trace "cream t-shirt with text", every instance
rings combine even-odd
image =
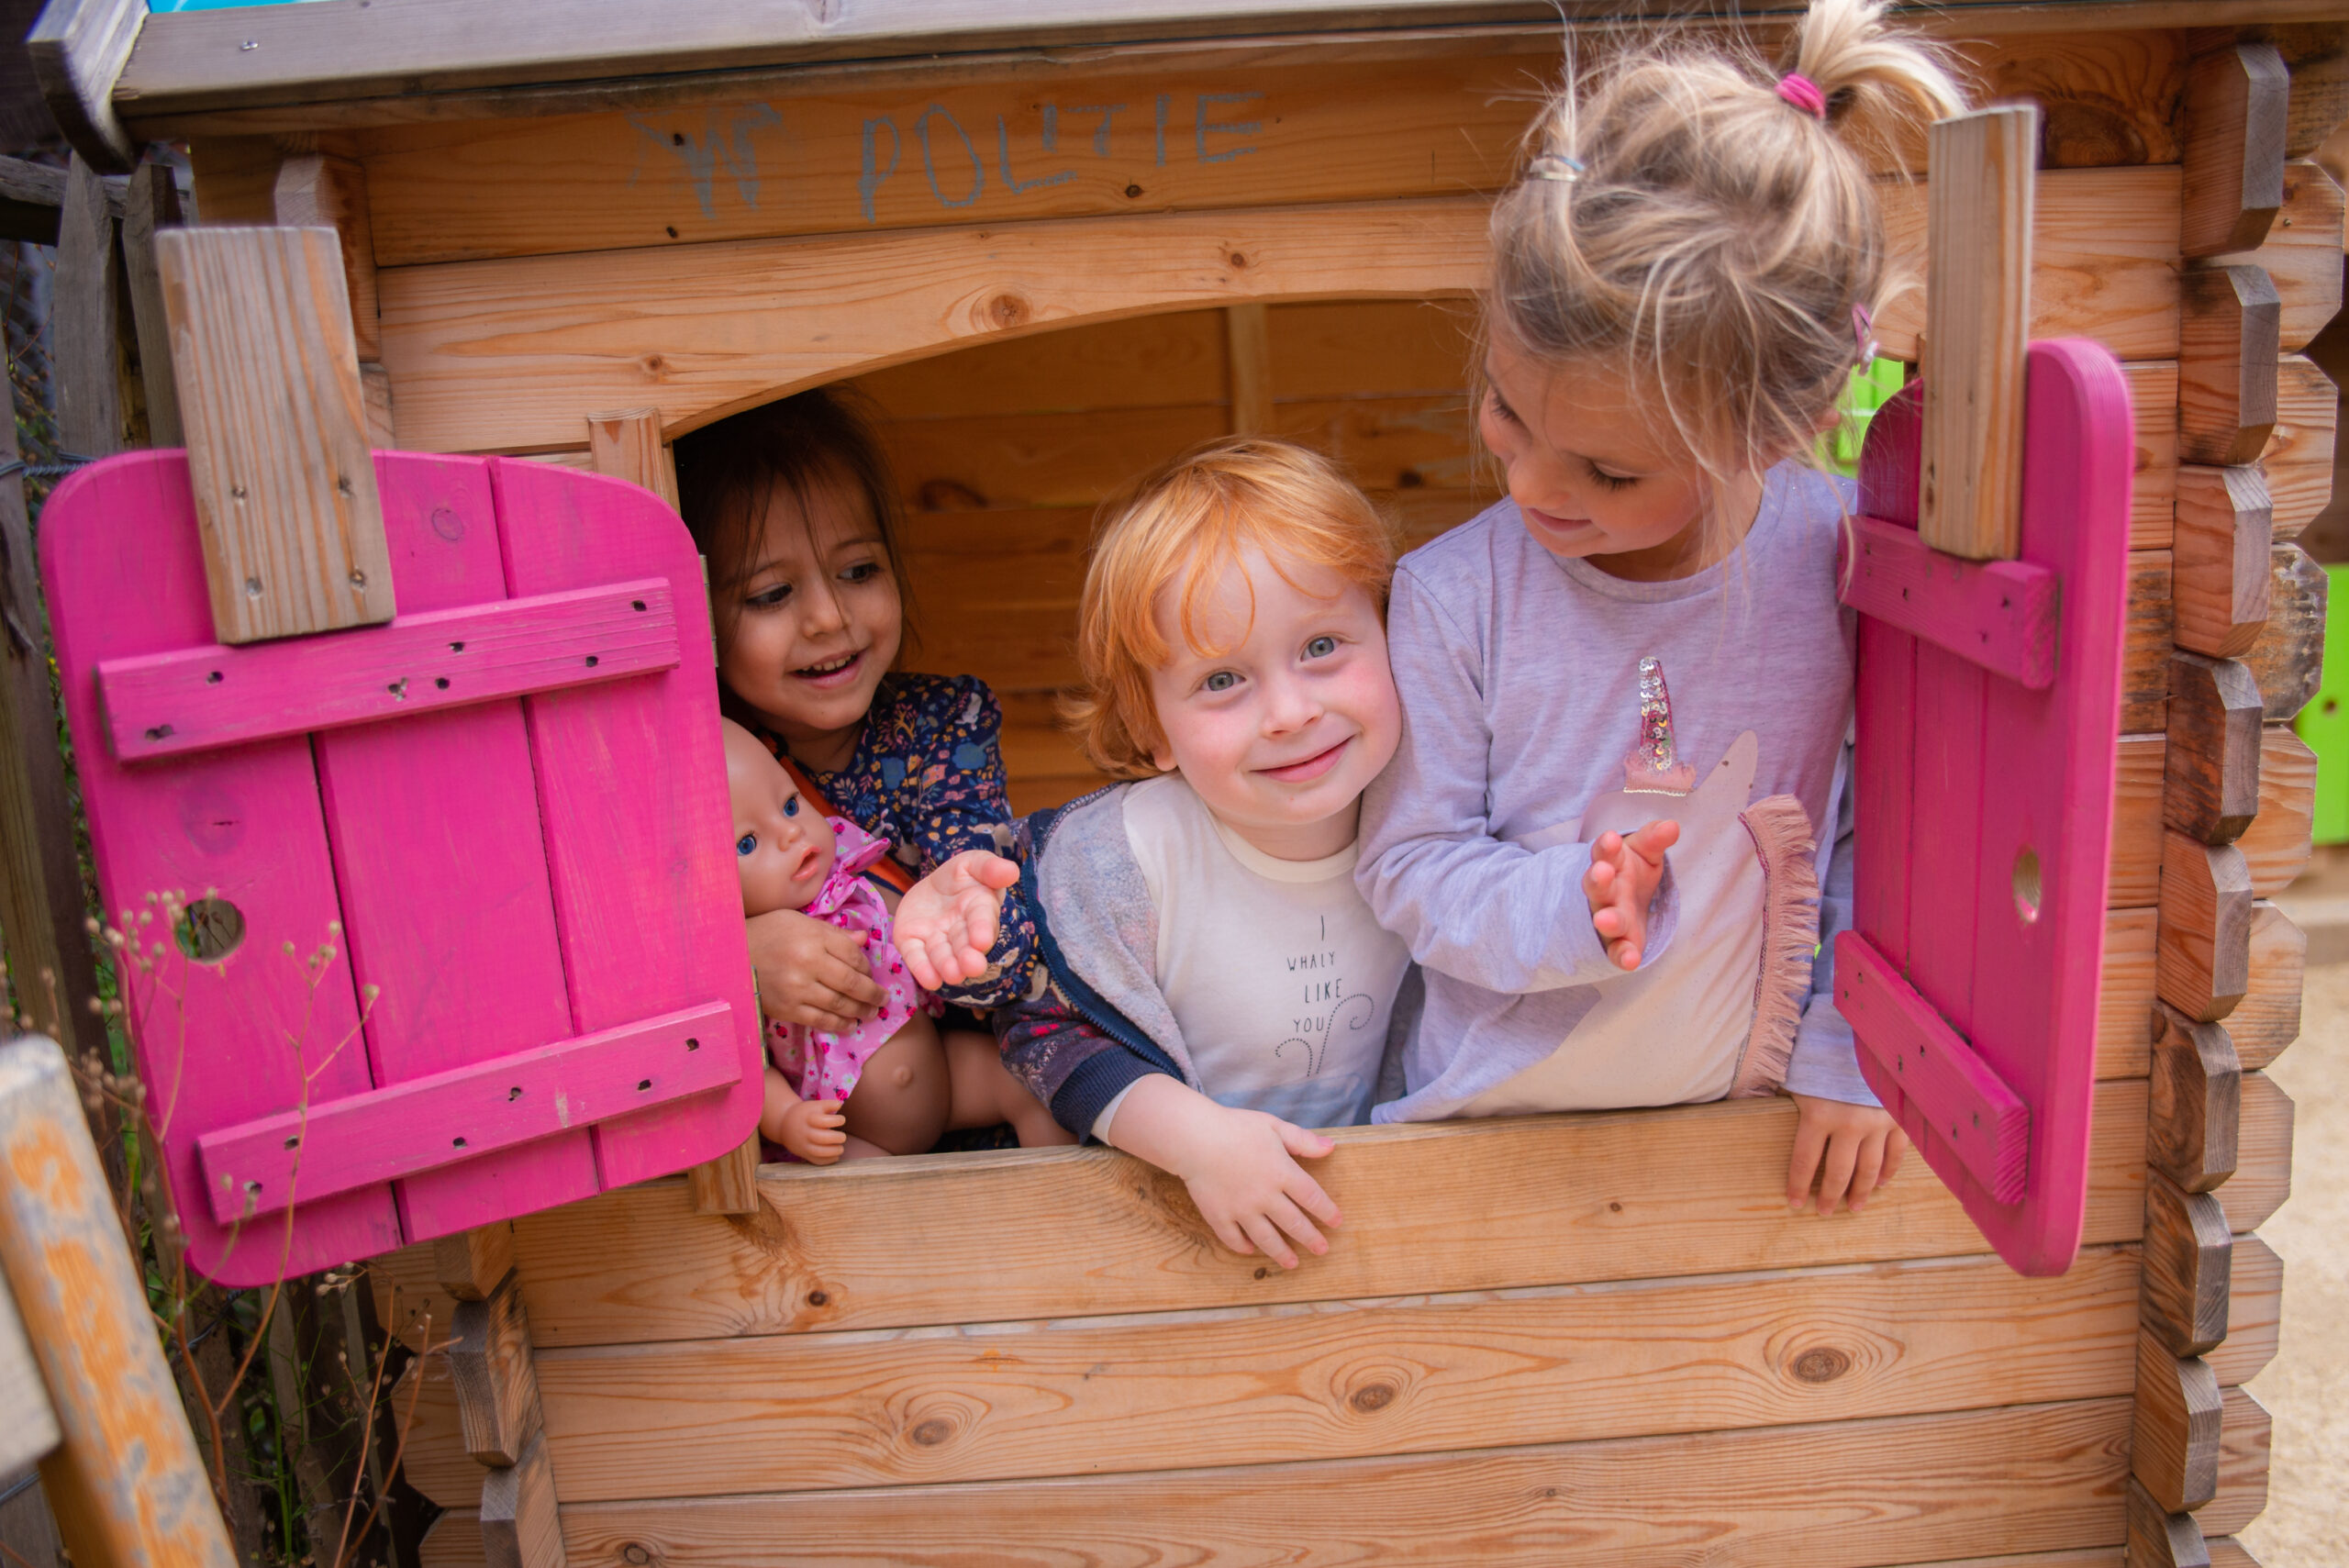
[[[1252,846],[1215,817],[1178,773],[1133,785],[1123,803],[1127,838],[1159,918],[1154,976],[1182,1034],[1205,1093],[1220,1104],[1262,1110],[1308,1129],[1365,1122],[1379,1074],[1394,996],[1411,961],[1402,940],[1380,928],[1353,882],[1356,845],[1313,862],[1278,860]],[[1113,1122],[1122,1094],[1096,1120],[1097,1138]]]

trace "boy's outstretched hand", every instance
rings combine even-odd
[[[1893,1118],[1880,1108],[1793,1094],[1800,1113],[1789,1169],[1787,1195],[1790,1212],[1801,1213],[1810,1207],[1814,1176],[1819,1185],[1817,1210],[1821,1217],[1835,1214],[1839,1202],[1854,1213],[1863,1211],[1871,1194],[1892,1180],[1910,1142]]]
[[[1679,823],[1667,818],[1653,821],[1627,837],[1609,830],[1591,845],[1590,865],[1583,883],[1594,926],[1610,962],[1625,971],[1636,970],[1643,957],[1648,907],[1662,880],[1665,853],[1679,838]]]
[[[1020,870],[1015,862],[981,850],[960,851],[914,885],[899,902],[891,936],[916,983],[929,991],[977,979],[986,971],[988,952],[996,938],[1002,893],[1018,881]]]

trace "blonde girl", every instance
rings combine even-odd
[[[1396,762],[1366,795],[1359,885],[1427,971],[1427,1006],[1404,1062],[1408,1092],[1379,1120],[1681,1103],[1786,1090],[1801,1106],[1787,1192],[1790,1208],[1858,1207],[1898,1164],[1905,1140],[1858,1076],[1850,1030],[1832,1009],[1821,937],[1849,919],[1849,824],[1838,822],[1853,688],[1852,630],[1835,600],[1834,557],[1848,498],[1809,462],[1892,282],[1874,172],[1963,98],[1932,49],[1885,28],[1880,0],[1815,0],[1778,62],[1720,43],[1661,43],[1631,50],[1556,95],[1532,129],[1525,174],[1496,205],[1480,433],[1507,473],[1508,499],[1402,561],[1393,588],[1389,639],[1407,725]]]

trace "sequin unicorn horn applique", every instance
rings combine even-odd
[[[1686,796],[1695,786],[1695,769],[1678,758],[1668,688],[1659,658],[1644,655],[1639,662],[1639,740],[1624,758],[1625,793]]]

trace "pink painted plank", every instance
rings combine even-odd
[[[1978,973],[1970,1038],[1979,1055],[2033,1106],[2032,1170],[2024,1205],[2000,1209],[1985,1193],[1962,1193],[1970,1212],[2011,1264],[2023,1273],[2060,1273],[2076,1254],[2084,1214],[2097,1023],[2112,825],[2127,588],[2128,522],[2135,450],[2130,395],[2121,368],[2103,348],[2082,339],[2032,344],[2027,374],[2021,560],[2050,569],[2062,579],[2062,671],[2044,693],[1992,679],[1985,693],[1985,751],[1997,786],[1985,793],[1977,862],[1970,868],[1976,923],[1973,943]],[[2027,855],[2038,862],[2036,914],[2028,914],[2017,871]]]
[[[677,662],[675,621],[665,582],[641,581],[529,599],[477,604],[400,617],[389,623],[336,636],[196,649],[102,662],[95,673],[116,755],[131,762],[455,708],[478,703],[669,668]]]
[[[403,1178],[437,1168],[444,1177],[462,1178],[498,1150],[520,1154],[550,1139],[634,1110],[732,1084],[740,1073],[730,1045],[730,1006],[714,1002],[616,1029],[475,1062],[296,1113],[284,1113],[211,1132],[197,1140],[216,1218],[283,1210],[289,1193],[322,1195]]]
[[[1846,929],[1836,937],[1835,1003],[1879,1068],[1892,1076],[1904,1096],[1972,1173],[2001,1203],[2013,1204],[2023,1194],[2029,1145],[2030,1113],[2025,1104],[1898,973],[1864,935]]]
[[[106,746],[94,673],[97,662],[213,643],[215,637],[184,451],[127,453],[83,470],[62,484],[45,506],[39,550],[102,896],[110,911],[143,907],[149,893],[213,890],[238,907],[246,924],[242,943],[217,965],[184,964],[167,934],[147,927],[141,940],[165,945],[157,979],[134,982],[133,1046],[160,1129],[163,1171],[186,1229],[192,1266],[231,1285],[245,1285],[375,1254],[402,1243],[389,1187],[364,1188],[303,1206],[300,1226],[221,1227],[202,1195],[195,1137],[201,1130],[370,1089],[351,968],[340,956],[311,984],[300,958],[320,946],[340,913],[308,741],[295,738],[130,768]]]
[[[1910,859],[1914,836],[1916,639],[1865,615],[1858,619],[1855,680],[1854,906],[1871,911],[1870,933],[1876,945],[1898,966],[1905,966],[1909,949]],[[1865,516],[1914,529],[1919,510],[1922,389],[1913,382],[1880,408],[1872,420],[1859,469],[1860,509]]]
[[[2033,691],[1871,618],[1863,618],[1860,714],[1862,807],[1899,783],[1869,736],[1898,728],[1913,737],[1907,860],[1870,871],[1865,817],[1854,925],[1930,1008],[2031,1108],[2030,1157],[2020,1202],[2001,1203],[1997,1183],[1980,1181],[1945,1129],[1937,1132],[1873,1049],[1862,1051],[1863,1071],[2003,1258],[2023,1273],[2060,1273],[2076,1252],[2084,1206],[2119,704],[2130,478],[2134,452],[2126,384],[2111,356],[2091,342],[2034,343],[2028,373],[2021,560],[2059,579],[2061,663],[2051,686]],[[1891,510],[1910,510],[1913,423],[1877,417],[1863,467],[1865,492]],[[1903,646],[1914,659],[1914,694],[1904,713],[1886,711],[1900,683],[1871,674],[1871,659],[1898,666]]]
[[[574,1032],[587,1033],[719,996],[731,1003],[740,1079],[730,1090],[600,1124],[595,1130],[599,1173],[607,1187],[672,1173],[739,1146],[757,1124],[763,1059],[733,856],[718,712],[714,656],[707,639],[688,638],[677,668],[643,679],[525,698]],[[699,559],[681,521],[649,493],[632,484],[526,462],[490,460],[510,592],[518,597],[658,574],[669,580],[680,626],[706,626],[708,610]]]
[[[1844,564],[1843,603],[2031,689],[2043,688],[2054,679],[2060,586],[2053,573],[2031,562],[2004,561],[1976,562],[1953,557],[1925,545],[1913,528],[1864,517],[1854,519]]]
[[[521,703],[511,698],[319,734],[314,743],[353,968],[360,984],[377,988],[364,1028],[367,1055],[378,1092],[572,1037],[572,1029]],[[375,457],[400,619],[429,623],[442,612],[476,617],[507,597],[492,487],[483,460],[384,452]],[[406,1240],[418,1240],[591,1195],[597,1190],[589,1138],[581,1131],[409,1177],[395,1187]],[[639,582],[603,593],[605,630],[632,635],[634,657],[674,664],[678,654],[674,627],[660,637],[652,605],[669,598],[666,582]],[[518,617],[562,651],[540,669],[570,680],[586,656],[544,613]],[[340,647],[384,642],[386,628],[305,640],[323,662]],[[530,657],[529,647],[500,637],[493,649],[453,635],[467,645],[449,659]],[[309,1180],[321,1149],[314,1139],[302,1175]],[[441,1129],[427,1125],[419,1134],[435,1142]]]

